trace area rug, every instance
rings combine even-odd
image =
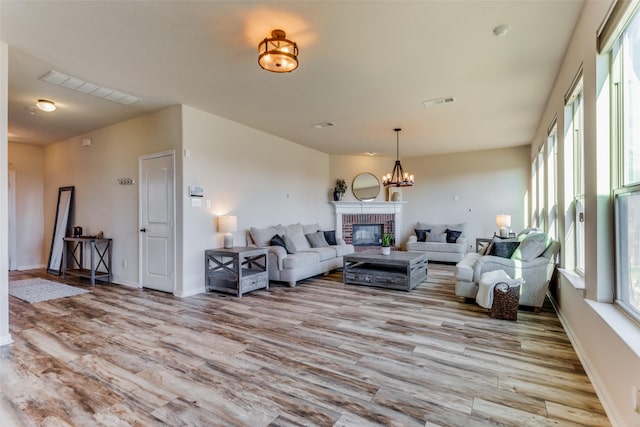
[[[35,303],[82,294],[90,292],[86,290],[57,282],[39,278],[34,278],[9,282],[9,287],[8,294],[30,303]]]

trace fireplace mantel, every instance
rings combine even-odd
[[[392,202],[376,201],[367,202],[353,201],[333,201],[332,204],[334,205],[336,218],[336,237],[342,237],[343,227],[343,215],[356,214],[394,214],[394,239],[397,245],[400,241],[400,235],[402,232],[402,209],[405,201]]]

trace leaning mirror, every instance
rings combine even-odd
[[[71,221],[73,202],[74,186],[68,187],[60,187],[58,197],[55,220],[53,230],[51,249],[47,268],[47,272],[59,275],[62,267],[62,258],[64,247],[63,238],[67,236]]]
[[[380,184],[376,176],[370,173],[365,172],[357,175],[354,179],[352,185],[352,190],[356,198],[361,201],[371,201],[376,199],[380,191]]]

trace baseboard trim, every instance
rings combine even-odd
[[[605,383],[604,383],[591,362],[584,348],[571,327],[568,320],[559,308],[554,298],[548,292],[547,294],[570,341],[586,373],[592,384],[597,395],[600,400],[612,426],[616,427],[618,426],[623,427],[624,425],[615,405],[606,389]]]
[[[28,270],[41,269],[46,267],[46,265],[44,264],[38,264],[36,265],[30,265],[20,266],[16,268],[16,271],[23,271]]]
[[[126,279],[114,278],[111,283],[121,285],[132,288],[139,288],[141,287],[138,282],[131,281]]]
[[[177,291],[173,293],[175,297],[184,298],[203,293],[207,292],[205,288],[196,289],[198,288],[194,289],[192,289],[184,290],[179,292]]]
[[[0,336],[0,346],[4,346],[12,343],[13,342],[12,338],[10,334],[8,334]]]

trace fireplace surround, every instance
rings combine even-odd
[[[406,201],[392,202],[342,202],[330,202],[334,205],[336,217],[336,236],[344,239],[346,243],[353,243],[353,225],[379,224],[383,226],[382,233],[392,233],[394,236],[395,247],[400,246],[401,239],[400,234],[402,231],[402,208]],[[380,244],[373,245],[356,246],[356,251],[379,248]]]

